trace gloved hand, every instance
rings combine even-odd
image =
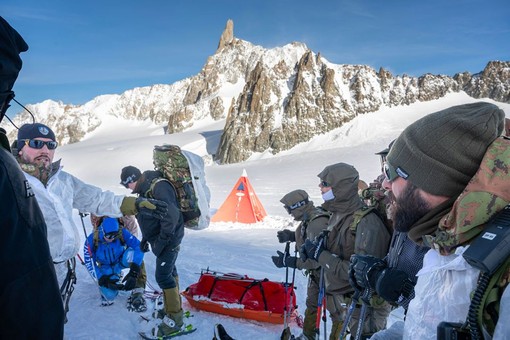
[[[118,279],[116,278],[112,278],[112,277],[108,275],[104,275],[99,278],[98,282],[99,286],[107,288],[113,290],[122,290],[124,287],[124,285],[118,283]]]
[[[353,277],[355,280],[355,284],[363,288],[369,288],[375,291],[376,287],[376,282],[383,270],[387,268],[386,263],[382,260],[373,256],[369,255],[363,255],[353,254],[350,259],[350,270],[349,277]],[[354,274],[351,273],[352,270]]]
[[[143,253],[144,251],[144,253],[149,251],[150,250],[149,246],[149,242],[144,238],[143,237],[140,243],[140,248]]]
[[[290,256],[287,252],[287,254],[282,253],[281,251],[277,251],[278,256],[271,256],[272,260],[276,267],[280,268],[287,267],[292,268],[296,268],[296,264],[297,258],[293,256]]]
[[[324,245],[326,234],[321,233],[313,242],[308,239],[306,239],[305,243],[301,246],[300,251],[300,256],[303,261],[310,259],[317,261],[320,255],[324,249]]]
[[[130,267],[130,271],[128,273],[124,278],[122,281],[124,284],[124,290],[128,291],[134,289],[136,284],[137,279],[140,272],[140,266],[134,263],[131,263]]]
[[[364,288],[358,284],[356,279],[355,274],[354,264],[357,263],[357,260],[353,260],[353,258],[351,258],[357,254],[353,254],[355,255],[352,255],[350,260],[348,276],[349,278],[349,282],[351,286],[356,292],[360,293],[364,291]]]
[[[295,232],[287,229],[283,229],[285,230],[278,231],[277,234],[278,239],[280,243],[290,242],[294,242],[296,241],[295,236]]]
[[[141,197],[138,197],[135,202],[136,207],[138,212],[139,213],[161,219],[167,214],[168,210],[168,205],[166,202],[158,200]]]
[[[402,301],[411,297],[414,291],[414,283],[410,279],[407,273],[403,271],[391,268],[387,268],[382,271],[377,279],[375,287],[377,294],[387,301],[397,304]]]
[[[131,196],[126,196],[123,200],[120,207],[121,212],[125,215],[135,215],[139,213],[145,215],[151,216],[156,218],[161,219],[167,214],[168,206],[166,202],[158,200],[141,197],[136,198]]]

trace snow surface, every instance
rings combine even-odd
[[[250,225],[234,223],[213,223],[206,229],[198,231],[186,230],[177,262],[181,291],[198,280],[201,270],[207,268],[220,272],[244,274],[259,279],[267,278],[276,281],[285,281],[285,269],[277,269],[269,258],[279,250],[283,251],[285,245],[277,243],[276,232],[280,229],[297,226],[286,213],[278,200],[290,190],[305,189],[317,205],[321,203],[317,174],[327,165],[339,162],[350,163],[358,169],[361,178],[368,183],[378,176],[380,170],[379,157],[373,154],[383,149],[410,123],[426,114],[454,105],[477,101],[461,92],[434,101],[393,108],[385,108],[377,112],[362,115],[340,128],[274,156],[268,153],[254,155],[246,162],[228,165],[218,165],[212,162],[212,155],[216,152],[224,122],[198,124],[199,128],[171,135],[163,135],[163,126],[156,126],[150,122],[130,122],[111,117],[80,143],[64,146],[57,149],[55,160],[61,158],[65,170],[86,182],[120,194],[130,194],[119,184],[121,167],[132,164],[143,170],[152,169],[152,149],[154,145],[166,143],[176,144],[203,157],[206,163],[206,179],[211,191],[211,213],[217,210],[245,168],[252,185],[269,216],[262,222]],[[147,330],[147,323],[141,323],[138,313],[126,311],[125,304],[129,293],[122,292],[111,307],[99,307],[100,296],[96,285],[82,265],[77,264],[78,282],[72,297],[65,332],[65,339],[138,339],[138,331]],[[195,314],[191,321],[199,330],[181,339],[211,340],[215,323],[222,323],[234,339],[279,339],[284,326],[238,319],[192,309],[185,301],[184,308]],[[302,315],[305,309],[306,279],[298,270],[295,278],[298,310]],[[159,289],[154,278],[155,256],[150,252],[145,255],[149,287]],[[510,117],[510,105],[487,100],[501,106]],[[298,335],[302,330],[294,323],[290,323],[292,333]],[[83,220],[88,234],[92,231],[88,216]],[[78,228],[82,230],[82,222],[77,212],[74,220]],[[153,304],[148,300],[148,311]],[[328,329],[332,323],[328,319]]]

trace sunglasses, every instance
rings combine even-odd
[[[284,207],[289,214],[294,210],[298,208],[307,204],[308,203],[308,199],[307,199],[300,201],[290,206],[286,205],[284,205]]]
[[[104,238],[111,241],[116,239],[116,238],[118,234],[118,232],[111,232],[106,234],[105,233]]]
[[[400,177],[399,175],[393,166],[391,166],[386,160],[383,165],[383,170],[385,178],[388,182],[392,182],[393,181],[398,177]]]
[[[58,144],[58,142],[54,141],[44,141],[33,139],[25,139],[25,145],[27,145],[31,148],[37,149],[41,149],[46,145],[49,150],[53,150],[57,148]]]
[[[325,181],[321,181],[320,184],[320,186],[324,187],[328,187],[332,186],[327,182]]]

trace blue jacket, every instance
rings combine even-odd
[[[104,235],[101,229],[98,232],[98,238],[97,247],[94,247],[94,232],[89,235],[86,240],[84,246],[84,261],[87,268],[90,272],[95,274],[97,279],[101,278],[104,275],[119,275],[122,269],[129,267],[129,264],[124,264],[122,263],[124,252],[130,248],[134,250],[132,262],[140,266],[143,260],[144,253],[140,250],[140,241],[126,229],[122,228],[122,235],[124,242],[119,237],[112,242],[106,242],[104,239]],[[91,257],[94,261],[94,272]]]

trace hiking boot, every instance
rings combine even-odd
[[[146,302],[142,292],[133,292],[127,301],[127,307],[128,311],[143,312],[147,310]]]
[[[177,322],[180,320],[175,320],[168,316],[165,316],[162,321],[157,327],[153,329],[153,335],[158,337],[162,337],[172,335],[172,334],[181,330],[183,325],[182,318],[182,314],[181,316],[180,323]],[[175,318],[178,319],[178,317]]]

